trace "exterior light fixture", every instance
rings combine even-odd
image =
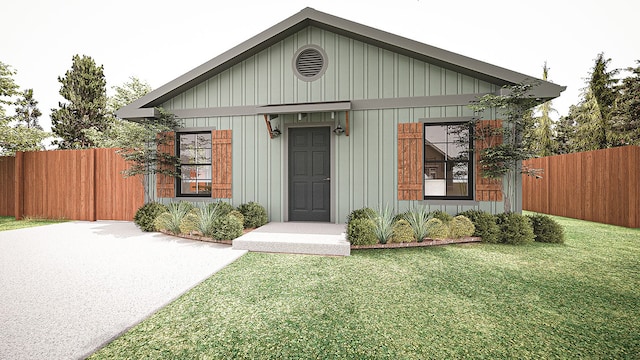
[[[343,134],[345,131],[341,126],[339,123],[336,128],[333,130],[334,134],[339,136]]]

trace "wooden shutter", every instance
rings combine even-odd
[[[212,130],[212,198],[232,198],[232,147],[231,145],[232,135],[232,130]]]
[[[175,198],[175,178],[173,177],[162,174],[156,174],[156,190],[157,198]],[[167,132],[158,136],[167,136],[167,143],[165,144],[158,145],[158,152],[168,154],[175,156],[176,152],[175,147],[175,132]]]
[[[423,174],[424,124],[420,123],[403,123],[398,125],[398,200],[424,200],[423,188],[424,176]]]
[[[475,151],[476,175],[476,201],[502,201],[502,183],[500,179],[494,179],[484,178],[482,175],[482,166],[480,163],[480,154],[483,149],[496,145],[502,142],[502,135],[492,135],[490,129],[502,128],[502,120],[481,120],[476,125],[476,137],[474,153]]]

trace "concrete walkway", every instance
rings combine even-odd
[[[25,229],[0,232],[0,359],[79,359],[87,356],[247,252],[230,248],[231,246],[181,239],[156,233],[143,233],[131,222],[99,221],[95,222],[71,222]]]

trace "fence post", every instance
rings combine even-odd
[[[14,170],[14,215],[16,220],[21,220],[24,212],[23,201],[23,152],[19,151],[15,153]]]
[[[92,188],[91,201],[92,203],[90,209],[91,212],[90,217],[90,221],[97,221],[97,183],[98,179],[96,177],[96,166],[97,168],[96,159],[96,148],[91,148],[91,155],[90,160],[92,163],[90,166],[91,171],[91,175],[90,177],[92,182],[91,186]]]

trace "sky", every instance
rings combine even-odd
[[[640,10],[640,2],[625,0],[549,0],[527,1],[499,0],[429,0],[359,1],[239,0],[227,2],[208,0],[112,0],[108,2],[88,0],[0,0],[3,35],[0,41],[0,60],[18,72],[14,79],[21,89],[33,88],[35,97],[43,114],[40,121],[46,131],[50,129],[50,112],[64,99],[59,95],[60,83],[56,80],[71,68],[73,54],[87,55],[103,66],[109,95],[113,94],[112,87],[121,85],[133,76],[147,82],[155,89],[307,7],[528,75],[541,78],[543,63],[548,62],[550,81],[568,88],[553,102],[554,118],[567,114],[570,105],[580,102],[580,94],[598,53],[604,52],[606,58],[611,58],[609,69],[633,67],[640,58],[639,30],[636,17]]]

